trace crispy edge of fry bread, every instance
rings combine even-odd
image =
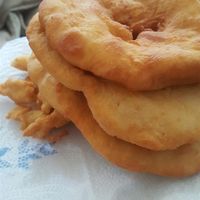
[[[15,102],[16,104],[21,105],[30,104],[36,101],[37,97],[37,89],[35,85],[31,81],[21,80],[11,79],[9,79],[2,84],[0,84],[0,94],[6,96],[7,96]]]
[[[37,87],[31,80],[28,75],[24,80],[19,80],[9,79],[4,83],[0,85],[0,94],[7,96],[13,100],[17,104],[7,115],[7,119],[13,119],[20,122],[21,130],[23,130],[23,136],[31,136],[40,139],[44,139],[50,142],[55,142],[59,140],[67,134],[67,130],[62,128],[66,124],[70,121],[64,119],[60,114],[51,107],[45,99],[41,97],[38,91]],[[16,68],[22,70],[27,71],[27,67],[28,61],[30,56],[21,56],[16,58],[12,63]]]
[[[50,142],[55,142],[59,140],[64,136],[67,134],[67,133],[66,129],[58,130],[56,130],[64,126],[67,122],[58,112],[54,110],[53,112],[49,114],[45,114],[40,110],[36,110],[25,107],[19,106],[17,106],[9,112],[7,116],[7,118],[16,120],[20,122],[21,126],[21,130],[23,130],[23,135],[26,136],[31,136],[35,138],[48,140]],[[52,130],[55,130],[54,133],[52,133]]]
[[[40,95],[40,93],[38,93],[37,98],[37,102],[40,106],[41,111],[45,114],[48,114],[53,111],[53,109],[45,99],[41,97],[43,96]]]
[[[27,71],[27,64],[29,57],[29,55],[21,55],[23,56],[19,56],[14,59],[11,63],[12,66],[18,69],[23,71]]]
[[[55,132],[57,133],[51,133],[52,130],[60,128],[64,126],[68,121],[64,119],[64,117],[55,110],[53,112],[47,115],[45,114],[42,115],[38,118],[32,123],[24,130],[24,135],[27,136],[33,136],[37,138],[46,139],[49,141],[54,142],[55,142],[65,136],[67,132],[66,130],[59,130]]]

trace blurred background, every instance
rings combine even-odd
[[[41,1],[42,0],[0,0],[0,49],[5,42],[18,37],[24,36],[25,34],[26,27],[29,21],[33,15],[37,12],[38,6]]]

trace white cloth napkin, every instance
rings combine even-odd
[[[133,200],[175,200],[200,200],[200,174],[195,176],[182,179],[175,179],[151,175],[147,174],[131,173],[114,166],[99,156],[89,145],[81,135],[79,131],[71,125],[69,128],[69,134],[66,138],[54,145],[38,140],[27,137],[23,137],[19,128],[19,124],[5,118],[6,114],[15,104],[5,96],[0,98],[0,200]],[[10,61],[17,56],[30,53],[26,38],[20,38],[7,43],[0,51],[0,83],[12,76],[19,77],[23,76],[22,72],[10,67]]]

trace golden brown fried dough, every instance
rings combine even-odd
[[[66,130],[62,130],[57,132],[53,134],[50,133],[53,129],[60,128],[67,124],[69,122],[62,117],[58,112],[54,110],[53,112],[47,115],[43,114],[39,117],[36,118],[34,122],[29,125],[24,131],[24,135],[26,136],[30,136],[42,139],[46,139],[52,142],[54,142],[61,139],[61,138],[67,134]],[[41,110],[40,112],[42,113]]]
[[[20,56],[16,58],[12,61],[11,65],[16,68],[23,71],[27,71],[27,64],[29,56],[30,55],[22,55],[24,56]]]
[[[200,13],[200,2],[197,0],[152,0],[148,1],[142,0],[125,1],[113,0],[87,0],[83,1],[77,0],[43,0],[39,8],[40,21],[52,48],[57,51],[70,63],[80,68],[91,72],[98,76],[117,82],[133,90],[150,90],[163,88],[170,86],[188,84],[200,82],[200,25],[199,21]]]
[[[145,92],[134,92],[116,85],[108,81],[102,81],[102,80],[74,67],[68,63],[55,51],[50,48],[46,40],[46,38],[40,27],[37,17],[36,15],[31,22],[27,33],[30,44],[35,54],[42,64],[53,76],[67,87],[74,90],[82,91],[86,98],[89,106],[95,119],[101,127],[106,133],[137,145],[154,150],[161,150],[174,149],[184,144],[191,143],[200,139],[200,125],[199,121],[200,115],[199,105],[200,97],[200,85],[194,85],[170,88],[157,91]],[[37,59],[32,59],[32,61],[37,63]]]
[[[65,119],[47,103],[47,101],[39,95],[37,87],[30,79],[28,75],[25,80],[8,80],[3,84],[0,85],[0,90],[1,94],[5,95],[11,98],[18,105],[9,112],[7,116],[8,119],[13,119],[19,121],[22,129],[25,136],[31,136],[40,139],[44,139],[50,142],[55,142],[59,140],[66,135],[67,131],[61,128],[69,122]],[[22,57],[15,58],[15,64],[16,68],[20,68],[21,64],[23,63],[27,71],[27,66],[29,57]],[[26,59],[26,64],[24,63]]]
[[[19,121],[20,121],[22,131],[23,130],[24,130],[32,123],[38,118],[42,116],[44,114],[39,110],[37,110],[33,109],[35,110],[25,107],[21,106],[17,106],[9,112],[7,116],[8,119],[13,119]]]
[[[28,65],[30,76],[38,85],[40,92],[59,113],[70,118],[81,131],[84,136],[96,151],[104,157],[119,166],[127,169],[133,171],[149,172],[152,173],[167,176],[187,176],[196,173],[200,170],[200,144],[199,142],[189,145],[185,145],[175,150],[158,152],[145,149],[108,135],[108,134],[101,129],[93,117],[82,94],[68,89],[58,82],[50,75],[45,72],[40,64]]]
[[[41,111],[45,114],[47,114],[51,113],[53,108],[52,108],[46,100],[41,97],[40,93],[38,93],[37,98],[38,101],[37,102],[40,106]]]
[[[22,105],[26,104],[30,104],[36,101],[37,95],[37,90],[35,86],[32,82],[24,80],[19,80],[9,79],[4,83],[0,85],[0,94],[6,96],[7,96],[17,103],[16,104]]]
[[[49,114],[44,114],[41,110],[26,108],[28,107],[17,106],[9,112],[7,116],[8,119],[12,119],[16,120],[20,122],[21,128],[23,131],[23,135],[26,136],[30,136],[35,138],[48,140],[50,142],[55,142],[59,140],[67,134],[67,130],[59,130],[59,128],[61,128],[69,122],[61,116],[58,112],[54,110],[53,112]],[[54,131],[53,133],[51,132]]]

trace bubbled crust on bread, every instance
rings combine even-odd
[[[182,1],[178,0],[173,1],[173,3],[169,0],[162,0],[152,1],[148,4],[149,1],[110,1],[112,4],[108,4],[109,1],[102,1],[90,0],[83,1],[75,0],[60,0],[55,2],[54,0],[45,0],[41,3],[40,10],[40,21],[45,31],[49,42],[52,48],[58,51],[67,61],[76,66],[102,77],[119,83],[133,90],[152,90],[174,85],[190,84],[200,81],[200,54],[198,41],[200,40],[199,31],[200,31],[199,18],[200,2],[195,0],[186,0]],[[121,19],[115,11],[120,10],[122,5],[136,13],[136,20],[133,20],[134,16],[130,16],[129,21],[127,18],[128,11],[123,15],[126,19]],[[129,39],[131,32],[138,29],[142,31],[135,40]],[[156,26],[156,30],[150,30]],[[140,28],[144,26],[144,31]],[[118,24],[112,26],[113,23]],[[118,4],[112,2],[119,2]],[[127,24],[120,24],[123,22]]]

